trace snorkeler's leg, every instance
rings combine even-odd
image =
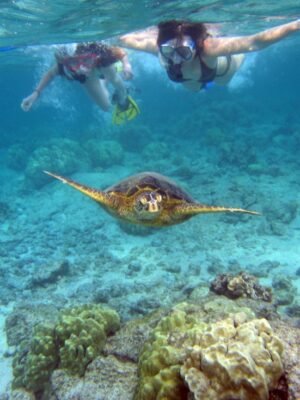
[[[104,111],[109,111],[111,105],[109,97],[109,93],[105,85],[105,81],[101,79],[99,79],[96,75],[92,75],[85,81],[84,85],[89,95],[98,106]]]
[[[102,69],[103,74],[107,81],[111,83],[114,87],[116,92],[117,101],[119,104],[123,104],[126,102],[127,98],[127,90],[122,79],[120,75],[116,70],[115,65],[110,66]]]

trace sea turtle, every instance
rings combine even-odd
[[[131,223],[154,227],[162,227],[181,223],[198,214],[205,213],[228,212],[237,212],[257,215],[259,213],[239,208],[230,208],[219,206],[211,206],[198,203],[186,192],[170,179],[164,176],[154,172],[145,172],[132,176],[102,191],[83,185],[72,180],[48,171],[43,171],[47,174],[69,185],[98,202],[107,212],[116,217]]]

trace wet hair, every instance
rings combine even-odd
[[[157,43],[158,47],[162,44],[168,41],[176,38],[181,40],[185,35],[190,36],[195,43],[198,51],[203,47],[203,42],[208,35],[206,27],[204,23],[197,22],[193,22],[174,20],[158,23],[158,32]]]
[[[87,53],[91,53],[101,55],[104,53],[110,52],[109,51],[109,46],[101,42],[81,42],[83,43],[78,43],[76,47],[76,55],[86,54]]]
[[[63,46],[56,51],[55,56],[58,63],[61,63],[66,58],[85,54],[90,53],[99,56],[99,60],[97,64],[98,67],[107,67],[114,63],[123,59],[126,54],[124,50],[118,47],[109,46],[101,42],[84,42],[76,45],[75,51],[71,52],[67,46]]]
[[[74,55],[75,49],[76,48],[71,45],[60,45],[55,51],[55,57],[58,62],[59,62],[68,57],[70,57]]]
[[[87,53],[92,53],[100,56],[100,66],[105,67],[111,65],[111,64],[121,60],[126,54],[124,50],[118,47],[109,46],[102,42],[85,42],[77,45],[75,55],[79,55]]]

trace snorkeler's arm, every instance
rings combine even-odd
[[[25,111],[29,111],[41,93],[44,89],[52,80],[59,73],[57,64],[56,64],[46,72],[34,90],[29,96],[22,100],[21,104],[21,108]]]
[[[208,37],[204,42],[204,55],[214,57],[231,54],[237,54],[257,51],[271,45],[300,30],[300,19],[292,22],[285,24],[260,32],[256,34],[242,37],[218,38]]]
[[[129,33],[119,37],[119,42],[122,46],[136,50],[142,51],[154,54],[158,54],[158,50],[156,42],[157,38],[157,27],[152,27],[147,30]]]
[[[59,71],[58,70],[58,65],[56,64],[51,68],[44,74],[36,88],[35,87],[35,92],[39,93],[37,94],[39,95],[44,89],[53,79],[54,77],[58,75]]]

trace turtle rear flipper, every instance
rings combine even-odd
[[[63,176],[55,174],[51,172],[44,170],[44,173],[56,179],[57,179],[66,184],[81,192],[87,196],[100,203],[101,205],[110,207],[111,206],[111,202],[109,197],[108,194],[100,190],[99,190],[83,185]]]
[[[207,213],[229,212],[236,213],[243,213],[255,215],[260,215],[260,213],[255,211],[248,210],[240,208],[227,207],[219,206],[211,206],[198,203],[192,203],[188,204],[185,204],[179,205],[175,208],[174,213],[179,216],[185,216],[183,215],[189,216],[187,215],[193,216],[198,214]]]

